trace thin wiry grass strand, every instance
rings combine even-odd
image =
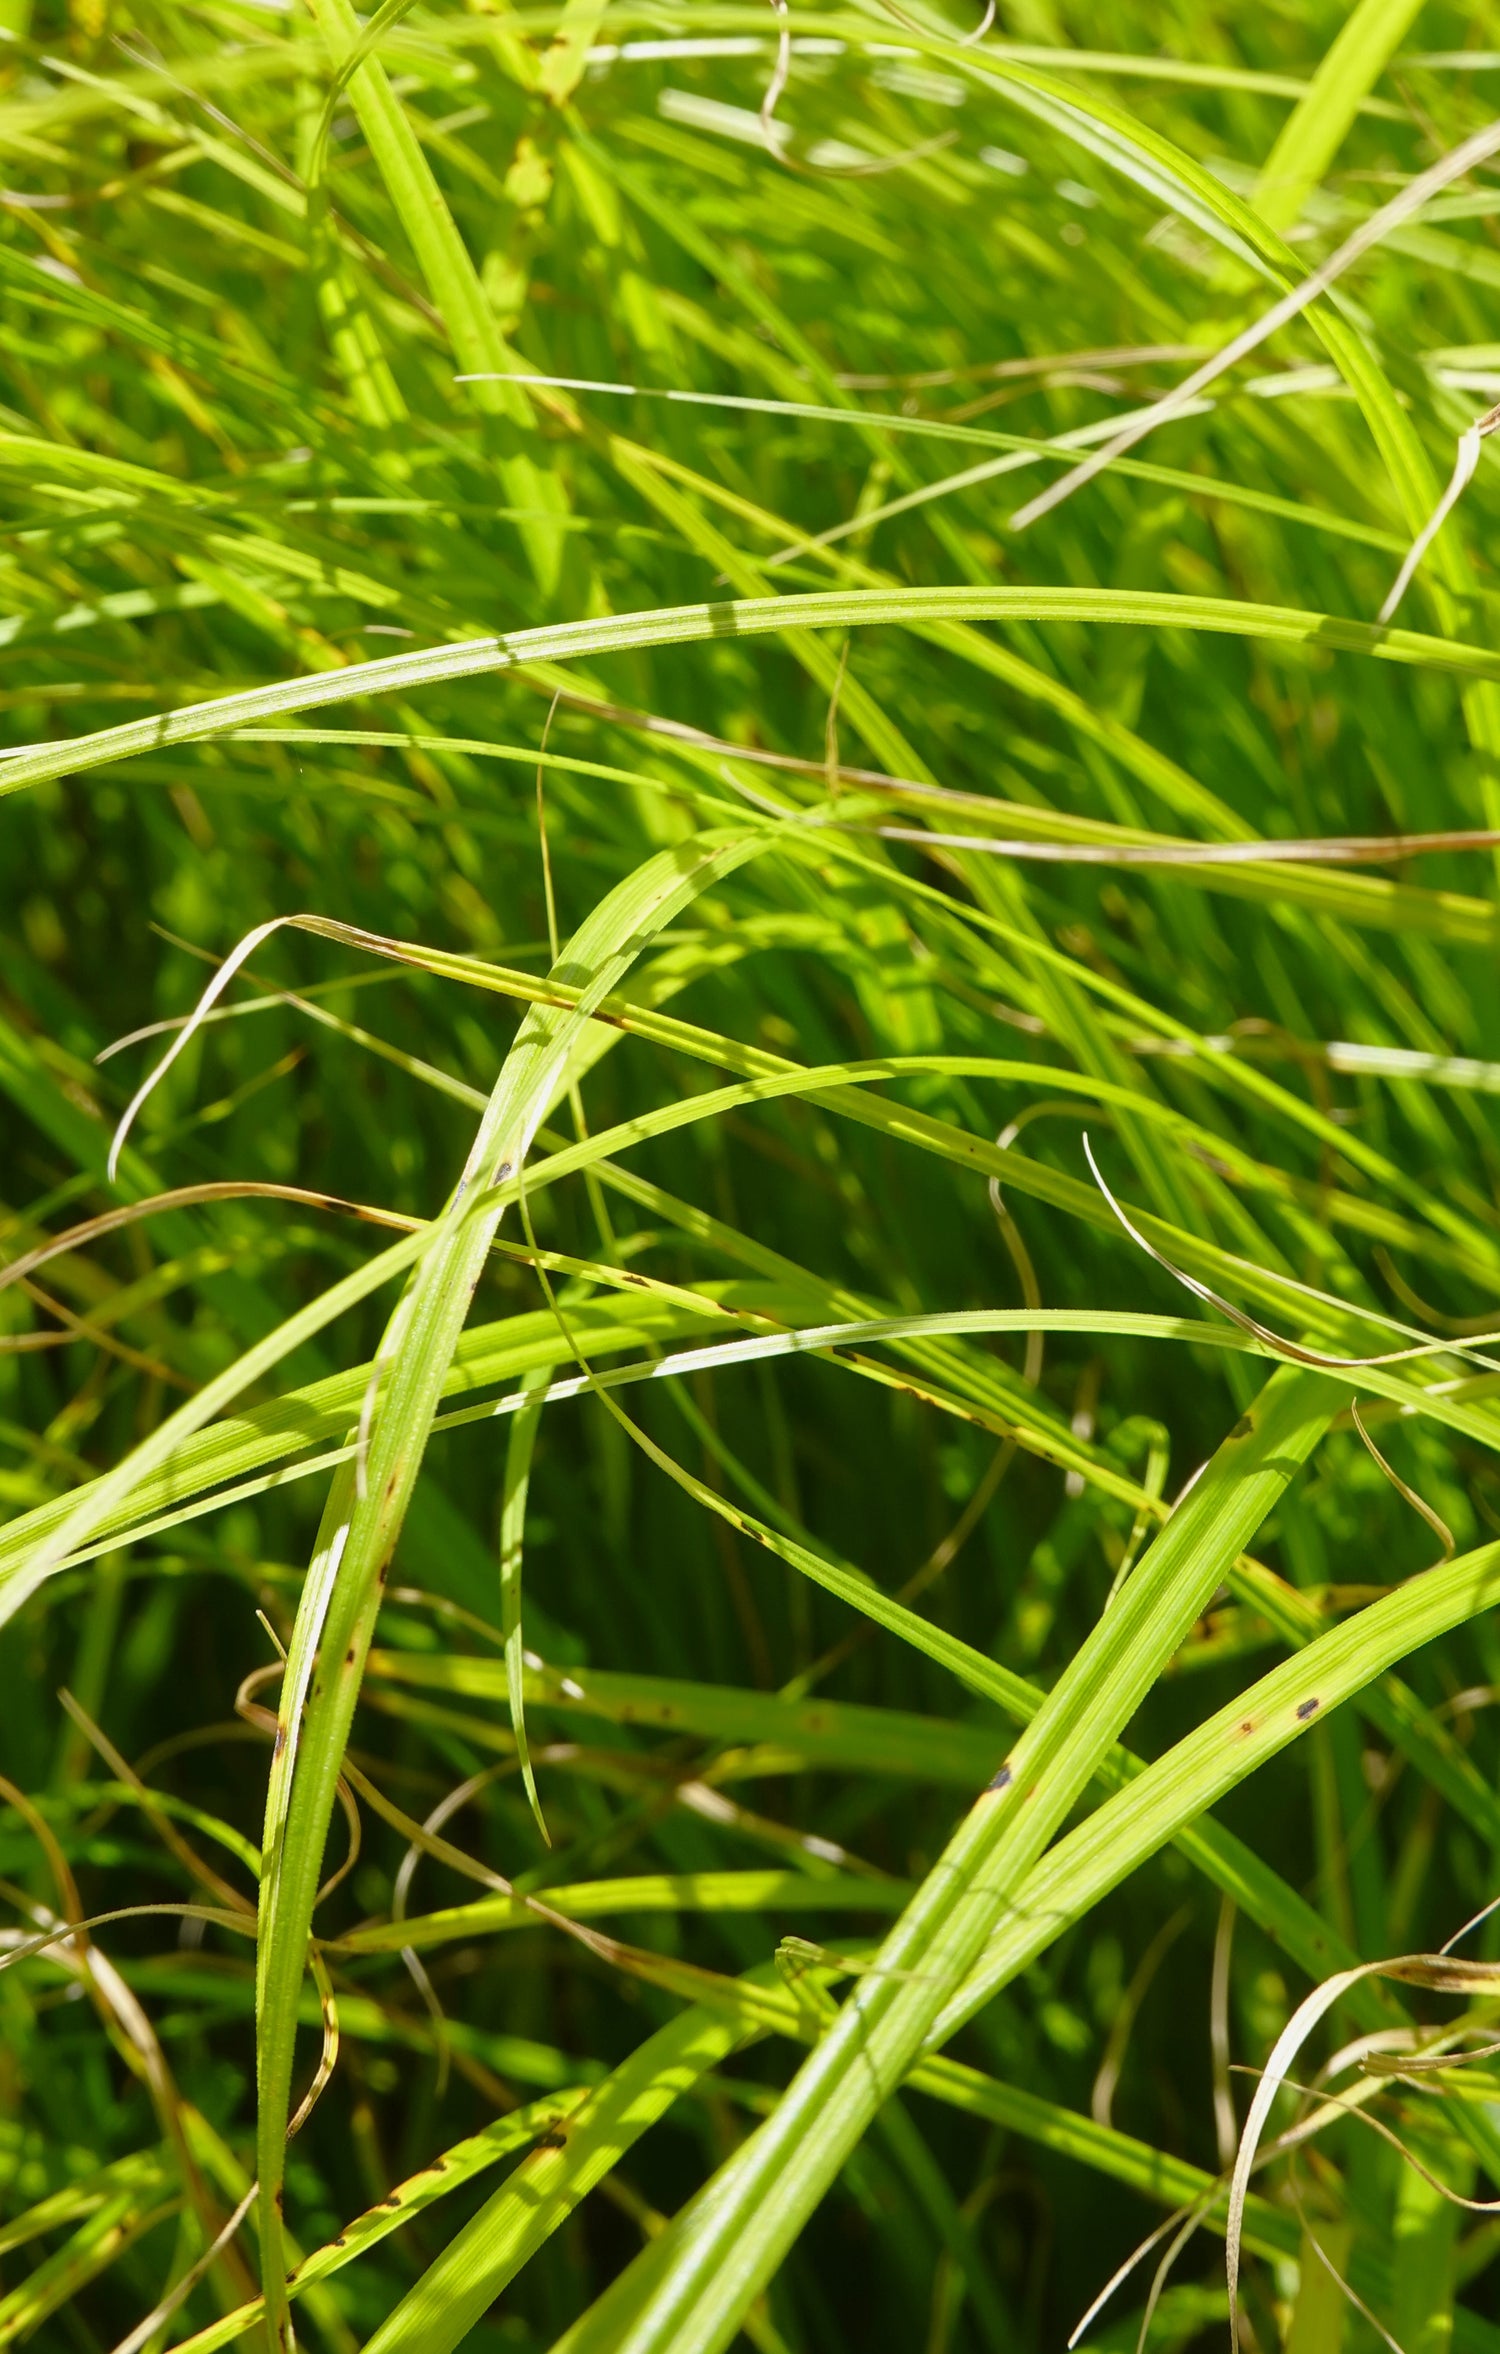
[[[110,2354],[139,2354],[182,2307],[234,2239],[248,2216],[258,2194],[258,2182],[253,2181],[216,2236],[134,2328],[116,2343]]]
[[[0,1618],[11,1922],[58,1936],[7,2010],[1,2331],[128,2341],[258,2177],[264,2297],[242,2232],[155,2332],[196,2351],[297,2331],[382,2354],[451,2354],[493,2312],[574,2354],[849,2333],[844,2284],[798,2242],[859,2229],[871,2064],[920,2100],[867,2153],[888,2228],[868,2354],[929,2334],[1036,2354],[1043,2317],[1123,2198],[1171,2211],[1139,2278],[1153,2336],[1184,2223],[1223,2224],[1170,2106],[1141,2106],[1123,2133],[1087,2113],[1106,2051],[1112,1951],[1138,1956],[1182,1901],[1172,1847],[1209,1890],[1136,2013],[1125,2088],[1178,2072],[1186,2021],[1218,2088],[1273,1981],[1432,1947],[1500,1835],[1485,1613],[1495,1550],[1493,855],[1500,812],[1483,805],[1497,737],[1483,570],[1448,521],[1417,552],[1444,635],[1371,614],[1431,520],[1423,397],[1459,424],[1500,393],[1470,312],[1484,290],[1483,190],[1410,216],[1295,321],[1324,347],[1210,384],[1182,465],[1116,460],[1132,532],[1111,532],[1107,499],[1062,509],[1012,581],[994,492],[1025,465],[1063,484],[1128,425],[1184,416],[1151,390],[1195,367],[1492,113],[1370,0],[1351,28],[1222,7],[1206,25],[1118,4],[1073,43],[1002,40],[987,6],[703,1],[152,21],[48,1],[6,52],[1,346]],[[1448,2281],[1439,2243],[1455,2227],[1388,2146],[1351,2192],[1349,2114],[1411,2138],[1432,2176],[1493,2194],[1493,1993],[1462,1995],[1450,2035],[1413,2027],[1398,1991],[1361,1980],[1338,2066],[1258,2155],[1245,2243],[1334,2310],[1300,2211],[1372,2316],[1408,2346],[1418,2270],[1431,2259],[1432,2327],[1483,2334],[1473,2247]],[[912,1859],[948,1840],[955,1807],[1022,1765],[1082,1650],[1091,1666],[1035,1805],[1097,1768],[955,1988],[912,1938]],[[597,1005],[547,973],[546,950],[697,835],[757,837]],[[1113,1128],[1141,1234],[1261,1330],[1197,1297],[1117,1310],[1120,1222],[1046,1111]],[[516,1024],[566,1043],[543,1123],[453,1186]],[[192,1026],[214,954],[294,906],[350,970],[303,992],[252,955]],[[124,1032],[154,1064],[185,1031],[216,1073],[199,1102],[141,1105],[106,1174]],[[1276,1463],[1334,1445],[1267,1520],[1238,1468],[1293,1399]],[[275,1892],[258,2015],[244,1946],[207,1917],[261,1871]],[[1277,172],[1323,191],[1306,262],[1274,235]],[[338,992],[405,971],[461,981],[354,1018]],[[620,2276],[586,2225],[585,2191],[652,2243]],[[1132,1700],[1168,1727],[1214,1710],[1146,1765],[1120,1745]],[[91,1934],[70,1924],[154,1895],[208,1901]],[[1289,1364],[1281,1335],[1408,1363]],[[523,1153],[534,1247],[463,1222],[510,1217]],[[510,2155],[486,2223],[446,2193]],[[764,2034],[818,2056],[791,2074],[734,2055]],[[389,1285],[434,1307],[390,1350]],[[551,1853],[524,1799],[528,1758],[547,1792]]]
[[[1468,1352],[1470,1343],[1440,1338],[1423,1339],[1410,1348],[1351,1358],[1314,1350],[1273,1332],[1171,1261],[1153,1245],[1128,1216],[1102,1176],[1086,1131],[1082,1138],[1084,1153],[1096,1184],[1128,1237],[1191,1293],[1230,1318],[1242,1330],[1250,1334],[1287,1361],[1336,1372],[1355,1371]],[[1492,1371],[1500,1372],[1500,1365],[1475,1349],[1473,1361]],[[1500,1341],[1499,1330],[1474,1337],[1487,1342]],[[1370,1318],[1389,1323],[1395,1320]]]
[[[1185,413],[1186,405],[1331,289],[1350,268],[1413,217],[1437,195],[1500,151],[1500,123],[1491,123],[1420,174],[1341,243],[1327,260],[1194,371],[1142,418],[1126,426],[1108,444],[1010,517],[1010,528],[1020,533],[1051,513],[1168,419]]]
[[[1376,618],[1382,626],[1392,621],[1428,549],[1474,477],[1480,461],[1484,441],[1500,426],[1500,405],[1495,406],[1459,436],[1453,472],[1430,518],[1416,537]]]

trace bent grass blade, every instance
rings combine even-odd
[[[1361,654],[1386,662],[1429,667],[1477,681],[1500,680],[1500,655],[1485,647],[1289,608],[1208,596],[1087,588],[920,588],[815,592],[771,598],[743,598],[542,627],[348,665],[340,670],[244,690],[161,715],[7,755],[0,769],[0,794],[180,743],[200,742],[247,724],[377,694],[410,692],[430,684],[623,651],[790,632],[890,625],[917,627],[949,621],[1073,622],[1206,632],[1300,651]]]
[[[424,1253],[388,1327],[363,1410],[359,1453],[336,1472],[290,1646],[267,1799],[257,1960],[258,2170],[263,2294],[273,2343],[292,2344],[281,2253],[281,2188],[299,1998],[328,1825],[382,1589],[474,1288],[505,1204],[494,1189],[515,1176],[560,1085],[590,1012],[615,986],[648,939],[702,892],[765,845],[765,834],[738,834],[698,840],[659,854],[602,901],[564,951],[558,975],[580,992],[570,1008],[535,1005],[527,1015],[498,1079],[450,1206],[423,1238]]]
[[[892,1932],[772,2116],[717,2176],[692,2210],[654,2244],[658,2283],[617,2342],[631,2354],[690,2345],[704,2353],[724,2346],[882,2103],[915,2061],[950,1988],[968,1972],[1018,1896],[1025,1875],[1213,1588],[1324,1433],[1340,1394],[1323,1375],[1276,1372],[1080,1650]]]

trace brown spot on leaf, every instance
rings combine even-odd
[[[1304,1722],[1310,1719],[1318,1709],[1320,1704],[1318,1697],[1314,1696],[1299,1704],[1296,1710],[1297,1719]]]

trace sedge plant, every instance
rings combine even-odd
[[[0,2346],[274,2354],[715,2354],[1242,2346],[1481,2354],[1500,2346],[1500,1636],[1500,673],[1492,560],[1499,139],[1488,15],[1395,0],[1317,7],[681,1],[0,0],[0,1105],[0,1900]]]

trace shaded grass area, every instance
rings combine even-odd
[[[1496,1895],[1500,992],[1491,456],[1383,633],[1371,625],[1473,422],[1500,396],[1494,170],[1460,171],[1197,399],[1024,530],[1012,519],[1490,121],[1489,28],[1451,9],[1008,8],[987,28],[879,7],[294,8],[77,4],[10,23],[0,58],[1,1213],[0,2344],[357,2349],[1054,2348],[1164,2215],[1204,2224],[1153,2288],[1170,2233],[1123,2280],[1091,2343],[1223,2343],[1225,2182],[1257,2072],[1308,1988],[1357,1961],[1437,1948]],[[1500,2193],[1489,1987],[1466,2006],[1362,1981],[1299,2061],[1305,2079],[1363,2035],[1394,2074],[1341,2066],[1320,2130],[1258,2174],[1245,2212],[1244,2341],[1268,2348],[1494,2346],[1494,2224],[1451,2201]]]

